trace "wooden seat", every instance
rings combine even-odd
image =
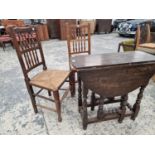
[[[13,28],[11,34],[12,32],[13,41],[19,61],[21,65],[25,80],[28,91],[31,98],[32,103],[34,110],[35,113],[39,112],[38,111],[37,106],[55,111],[58,115],[58,121],[62,121],[61,112],[61,101],[65,98],[68,93],[69,90],[72,90],[72,83],[70,76],[70,71],[56,70],[48,70],[45,62],[44,55],[42,48],[41,43],[39,39],[38,34],[36,27],[21,27],[17,28]],[[55,102],[56,108],[57,109],[52,109],[36,103],[36,97],[39,97],[51,101]],[[34,77],[30,78],[30,73],[31,71],[40,66],[44,67],[43,68],[40,72],[37,73]],[[69,79],[69,89],[68,89],[63,88],[63,89],[61,87],[66,81],[68,77]],[[47,97],[40,94],[43,89],[44,91],[44,89],[48,91],[48,94],[50,97]],[[61,99],[59,95],[59,90],[64,90],[65,90],[65,92],[62,97]],[[33,88],[34,87],[41,88],[39,91],[35,92]],[[51,97],[51,91],[53,93],[53,97]]]
[[[141,44],[138,46],[145,48],[155,49],[155,43],[143,43],[145,44]]]
[[[151,54],[155,54],[155,43],[152,42],[150,29],[150,25],[149,24],[145,24],[147,25],[139,26],[137,27],[136,40],[136,50],[140,50]]]
[[[87,54],[91,54],[91,46],[90,29],[90,24],[74,25],[69,25],[67,22],[66,24],[67,40],[68,50],[69,66],[70,69],[72,73],[71,78],[72,76],[72,81],[74,81],[72,85],[73,85],[72,95],[76,94],[75,93],[75,78],[76,80],[75,76],[77,71],[76,70],[72,65],[71,60],[71,58],[77,55]]]
[[[9,43],[12,45],[12,38],[8,35],[1,35],[0,38],[0,43],[3,48],[3,51],[5,51],[6,44]]]
[[[46,70],[42,72],[33,77],[30,81],[30,84],[34,86],[41,87],[39,88],[44,88],[52,91],[56,91],[60,88],[64,81],[65,80],[67,79],[70,73],[69,71],[57,70]]]

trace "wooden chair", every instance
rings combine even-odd
[[[91,54],[91,46],[90,29],[90,24],[74,25],[69,25],[67,22],[66,24],[67,41],[68,49],[69,65],[69,67],[72,73],[72,80],[73,82],[74,80],[72,93],[74,96],[75,92],[75,75],[77,71],[76,70],[72,65],[71,60],[72,57],[81,54]]]
[[[120,43],[119,43],[118,47],[118,51],[119,53],[122,46],[124,52],[133,51],[135,51],[135,47],[136,47],[135,43],[135,39],[129,39],[131,40],[124,41]]]
[[[137,30],[136,41],[136,50],[140,50],[151,54],[155,54],[155,42],[152,41],[150,29],[150,25],[149,24],[145,24],[147,25],[138,26]]]
[[[134,39],[129,39],[131,40],[124,41],[120,43],[119,44],[118,48],[118,52],[120,52],[120,48],[122,47],[124,52],[139,50],[147,52],[150,49],[155,46],[155,45],[151,43],[151,37],[150,26],[149,24],[146,24],[142,25],[140,27],[140,24],[137,28],[136,34]]]
[[[8,44],[11,44],[11,46],[13,46],[12,42],[12,38],[8,35],[0,35],[0,45],[2,46],[3,50],[4,51],[5,51],[6,45],[6,44],[10,43]]]
[[[38,112],[37,107],[38,106],[57,112],[58,116],[58,122],[62,121],[61,112],[61,103],[64,98],[67,94],[68,92],[68,88],[65,92],[61,99],[60,100],[59,94],[59,90],[61,90],[61,87],[69,76],[70,76],[70,72],[69,71],[57,70],[48,70],[45,62],[44,55],[40,41],[39,42],[37,31],[35,27],[17,27],[19,28],[14,28],[12,31],[13,41],[20,64],[24,75],[27,88],[28,91],[31,98],[32,103],[34,110],[35,114],[36,113]],[[56,110],[37,104],[36,103],[36,97],[38,97],[49,100],[50,101],[55,102],[56,106]],[[41,66],[43,67],[42,71],[38,73],[35,76],[31,77],[29,72],[40,66]],[[49,95],[50,97],[52,91],[54,99],[47,97],[44,96],[40,94],[42,90],[47,90]],[[35,93],[34,88],[33,90],[34,87],[39,88],[39,91]],[[35,38],[34,36],[35,33]]]
[[[136,39],[137,37],[136,44],[136,48],[140,46],[140,45],[145,43],[149,43],[151,38],[149,37],[151,36],[150,33],[150,25],[148,24],[144,25],[141,26],[139,25],[137,28]]]
[[[10,32],[10,28],[12,27],[8,26],[5,28],[5,34],[1,35],[0,36],[0,43],[3,48],[3,51],[5,51],[6,45],[7,44],[9,43],[9,45],[10,43],[13,48],[12,36],[11,38]]]

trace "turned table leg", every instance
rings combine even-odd
[[[96,93],[92,92],[91,97],[91,110],[94,111],[95,103],[95,94]]]
[[[78,74],[78,107],[79,113],[82,105],[82,95],[81,82],[80,76]]]
[[[118,122],[121,123],[122,123],[123,120],[125,116],[126,110],[126,106],[128,98],[128,95],[126,95],[122,96],[121,100],[122,98],[121,104],[121,108],[120,106],[121,112]]]
[[[101,96],[100,99],[97,113],[97,117],[98,119],[102,119],[104,116],[103,105],[104,107],[104,97]]]
[[[134,119],[136,118],[138,114],[140,109],[140,105],[143,95],[144,89],[146,88],[146,84],[145,86],[141,86],[140,90],[138,94],[136,102],[133,107],[133,113],[131,117],[132,120],[136,120]]]
[[[83,85],[83,97],[82,110],[81,109],[82,113],[82,116],[83,128],[85,131],[87,128],[88,120],[87,107],[87,99],[88,89],[86,89]]]

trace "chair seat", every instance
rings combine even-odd
[[[47,89],[53,91],[57,91],[68,77],[70,73],[69,71],[57,70],[46,70],[42,72],[33,77],[30,82],[31,85],[36,86],[38,87]]]
[[[137,50],[145,52],[152,54],[155,54],[155,48],[153,49],[154,48],[149,48],[139,47],[135,50]]]
[[[12,38],[10,37],[4,36],[0,36],[0,42],[7,42],[12,41]]]
[[[148,48],[155,49],[155,43],[143,43],[145,44],[140,44],[139,46],[144,48]]]

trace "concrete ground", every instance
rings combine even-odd
[[[63,101],[62,106],[62,115],[63,119],[62,123],[58,123],[57,118],[57,114],[53,112],[39,108],[39,114],[34,114],[30,99],[24,81],[23,74],[14,49],[8,45],[5,52],[0,47],[0,134],[8,134],[6,135],[15,134],[31,134],[35,135],[42,134],[95,134],[106,134],[110,135],[121,134],[155,134],[155,84],[151,81],[145,91],[143,101],[142,99],[140,114],[134,122],[128,118],[125,119],[121,125],[115,120],[92,124],[88,125],[86,132],[82,128],[82,124],[80,115],[77,109],[77,95],[73,98],[70,97],[70,95]],[[55,69],[68,69],[68,65],[67,48],[66,41],[54,40],[50,40],[42,42],[45,58],[48,68]],[[128,39],[119,37],[115,32],[110,34],[92,35],[92,54],[107,53],[113,52],[117,52],[118,44],[120,41]],[[129,95],[129,99],[131,102],[135,102],[135,98],[138,91],[136,90]],[[45,100],[39,100],[38,101],[39,103],[53,107],[54,104]]]

